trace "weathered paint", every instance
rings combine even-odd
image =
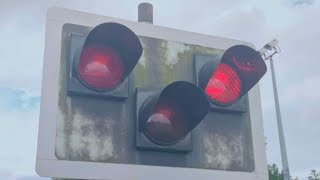
[[[195,45],[186,44],[172,41],[167,41],[153,38],[143,37],[139,36],[143,46],[143,54],[138,63],[134,71],[135,81],[136,87],[155,88],[164,86],[174,81],[179,80],[183,80],[193,82],[193,68],[192,70],[193,56],[196,54],[218,55],[222,55],[223,51],[216,49],[203,47]]]
[[[230,169],[233,165],[235,169],[237,166],[241,166],[241,163],[244,163],[244,156],[241,156],[243,153],[244,148],[240,147],[242,146],[243,136],[240,135],[235,137],[235,136],[232,137],[220,136],[216,134],[210,134],[204,137],[203,136],[203,141],[205,152],[204,156],[205,164],[206,168],[223,169]]]
[[[62,53],[60,65],[60,85],[57,122],[56,155],[58,159],[81,161],[90,161],[124,163],[135,164],[148,164],[170,166],[203,168],[228,170],[237,171],[252,171],[254,166],[250,126],[250,121],[248,113],[243,114],[237,113],[228,117],[229,121],[223,121],[224,114],[211,112],[212,115],[206,117],[204,121],[194,130],[194,150],[188,154],[177,154],[158,152],[142,152],[137,150],[134,143],[135,131],[135,124],[134,93],[135,87],[150,88],[160,88],[174,81],[182,80],[195,83],[193,64],[194,55],[198,54],[216,56],[221,57],[223,50],[204,47],[195,45],[144,37],[140,36],[144,51],[129,80],[129,98],[125,100],[109,99],[103,99],[95,97],[73,96],[67,95],[67,80],[69,66],[68,61],[69,56],[66,52],[67,46],[62,47]],[[69,33],[63,32],[63,39],[67,41]],[[85,28],[82,32],[84,35],[88,32],[89,28]],[[63,46],[69,44],[63,42]]]

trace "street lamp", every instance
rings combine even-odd
[[[275,103],[276,113],[278,128],[279,138],[281,153],[282,164],[283,170],[283,174],[284,180],[290,180],[290,174],[286,149],[284,134],[282,121],[281,116],[280,107],[279,103],[277,87],[275,74],[273,60],[273,56],[276,54],[281,52],[281,51],[278,45],[278,40],[274,39],[259,50],[260,54],[262,55],[265,60],[270,60],[270,66],[272,78],[274,97]]]

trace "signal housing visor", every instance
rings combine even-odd
[[[219,65],[215,66],[215,62],[208,62],[201,68],[199,78],[199,84],[202,89],[204,89],[211,102],[217,105],[225,107],[230,106],[238,100],[252,88],[263,76],[267,70],[266,65],[259,52],[247,46],[243,45],[237,45],[231,47],[225,51],[223,55]]]
[[[134,68],[142,54],[143,49],[140,41],[135,33],[127,27],[121,24],[110,22],[101,24],[92,29],[89,33],[82,48],[77,51],[73,67],[76,72],[78,80],[89,89],[100,92],[104,92],[112,90],[119,86],[124,81]],[[99,72],[90,72],[90,69],[96,70]],[[90,60],[95,62],[90,64]],[[99,79],[94,80],[94,78],[101,78]],[[96,84],[95,82],[101,82]]]
[[[191,83],[183,81],[178,81],[170,84],[162,90],[146,99],[139,111],[140,130],[153,142],[160,145],[166,146],[175,144],[186,136],[191,130],[197,126],[208,112],[209,110],[209,103],[205,94],[200,88]]]

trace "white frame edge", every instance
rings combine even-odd
[[[257,84],[249,93],[249,100],[251,124],[255,169],[253,172],[242,172],[185,168],[180,168],[153,166],[121,164],[92,162],[70,161],[56,159],[55,152],[56,124],[57,115],[59,74],[61,46],[62,26],[67,23],[75,24],[92,27],[105,22],[117,22],[127,26],[139,35],[197,45],[221,49],[226,49],[237,44],[242,44],[254,47],[251,43],[235,40],[172,29],[144,23],[140,23],[70,10],[55,7],[48,10],[46,28],[42,86],[42,96],[41,101],[37,152],[36,169],[37,173],[41,176],[73,178],[125,180],[129,179],[133,180],[148,179],[158,180],[167,179],[181,179],[190,180],[199,179],[203,180],[220,179],[266,180],[268,177],[262,115],[259,86]],[[162,176],[153,176],[157,174]]]

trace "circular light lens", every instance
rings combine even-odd
[[[231,104],[239,98],[241,89],[241,83],[240,79],[237,74],[232,68],[225,64],[221,63],[220,63],[214,72],[209,80],[208,84],[206,85],[205,92],[212,100],[220,105],[229,105]]]
[[[161,99],[155,107],[154,112],[150,116],[145,123],[145,128],[144,132],[150,139],[156,143],[163,145],[168,145],[174,143],[186,135],[188,131],[188,124],[183,122],[190,122],[188,118],[183,110],[177,103],[172,100],[168,99]]]
[[[118,85],[120,82],[124,72],[124,69],[122,59],[118,52],[113,48],[108,46],[93,44],[84,48],[81,53],[80,58],[78,65],[78,69],[79,77],[88,85],[95,88],[100,89],[110,89]]]

